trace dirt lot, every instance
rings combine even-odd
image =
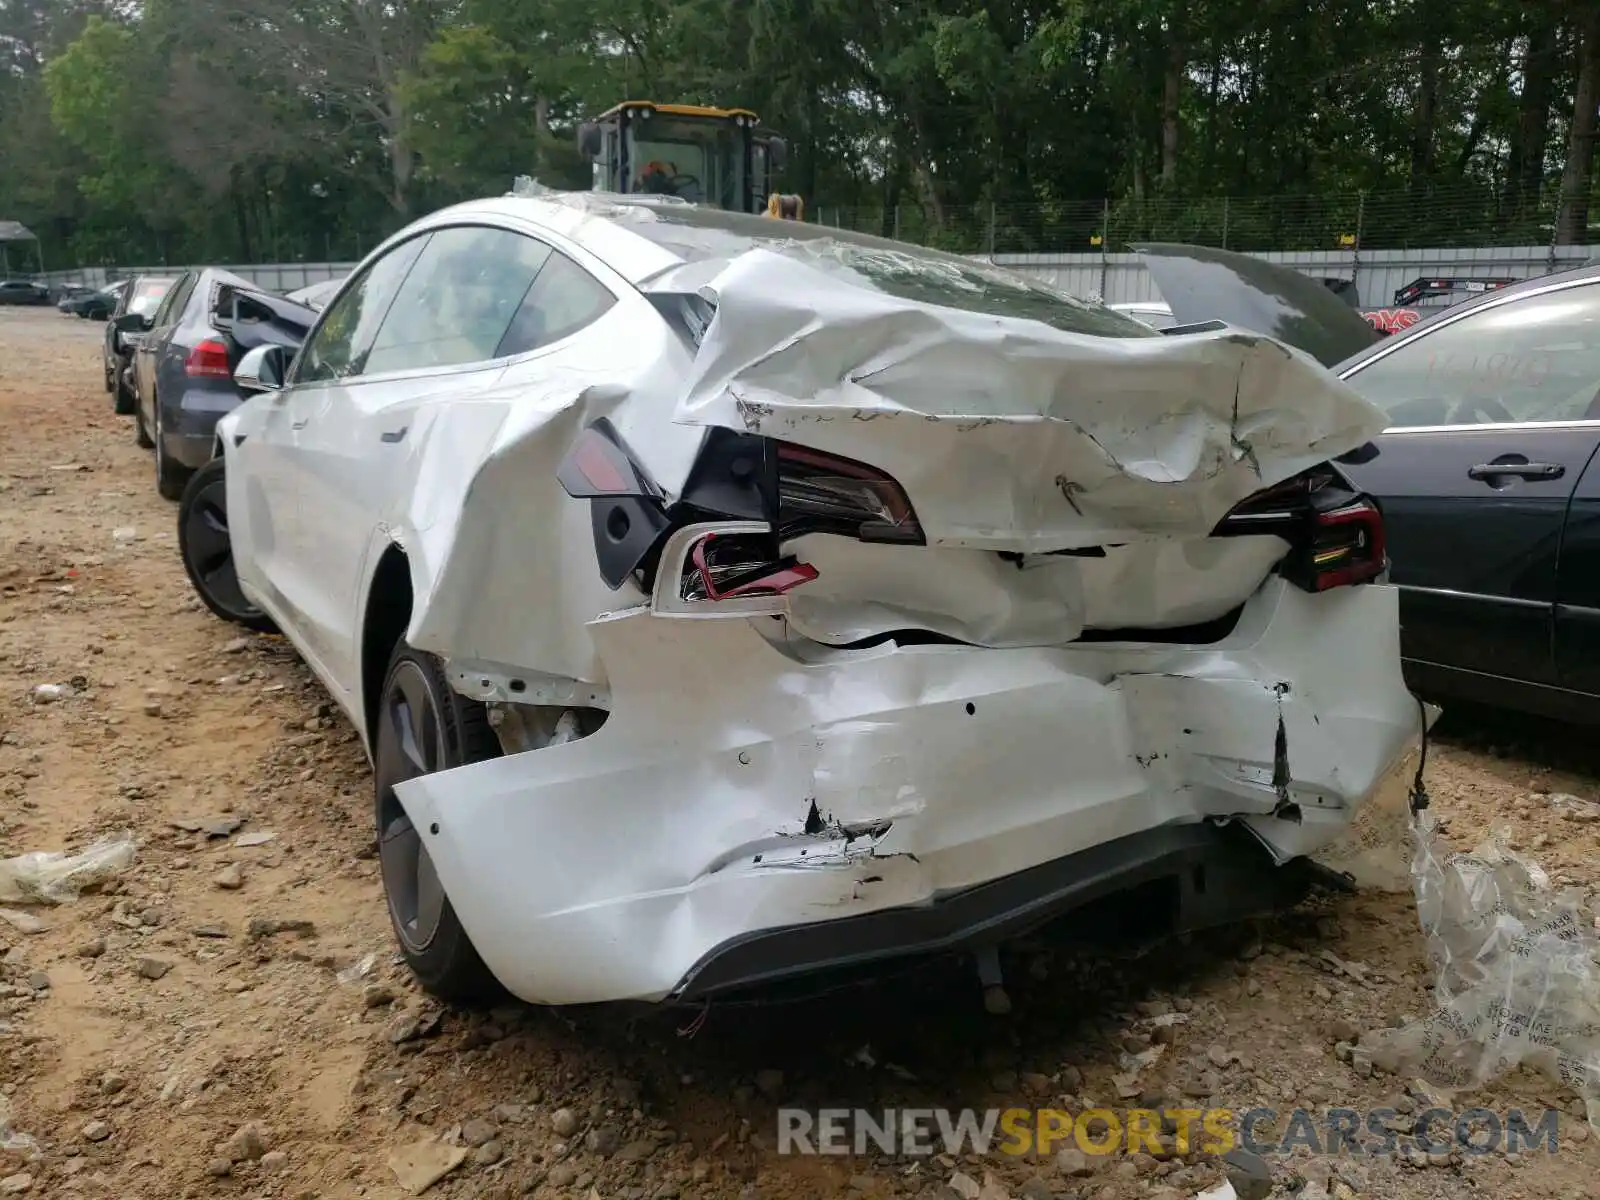
[[[460,1164],[427,1194],[451,1197],[954,1197],[985,1185],[983,1197],[1187,1198],[1223,1175],[1211,1157],[887,1159],[777,1156],[776,1106],[1124,1106],[1112,1082],[1120,1054],[1162,1044],[1165,1054],[1140,1077],[1149,1098],[1185,1105],[1393,1108],[1403,1115],[1428,1106],[1426,1088],[1341,1062],[1335,1041],[1428,1009],[1431,982],[1412,906],[1404,896],[1330,899],[1275,923],[1141,952],[1077,952],[1043,941],[1008,956],[1014,1014],[986,1017],[968,972],[945,966],[780,1008],[714,1008],[696,1029],[681,1014],[541,1011],[438,1012],[395,966],[373,853],[368,771],[355,737],[281,639],[241,634],[200,608],[175,557],[174,508],[154,493],[151,461],[99,386],[98,327],[47,311],[0,310],[0,856],[73,848],[128,830],[138,839],[137,860],[101,892],[26,912],[45,927],[29,933],[0,918],[0,1122],[37,1140],[37,1153],[0,1151],[0,1193],[55,1197],[398,1197],[406,1194],[394,1165],[405,1158]],[[1596,799],[1595,753],[1582,736],[1479,723],[1444,738],[1431,776],[1436,808],[1465,840],[1503,817],[1550,871],[1594,890],[1597,826],[1563,820],[1541,797],[1550,790]],[[1563,1109],[1558,1155],[1296,1158],[1275,1160],[1277,1184],[1310,1200],[1338,1197],[1600,1196],[1600,1155],[1571,1092],[1520,1072],[1483,1093],[1448,1097],[1445,1108]],[[1153,1030],[1139,1007],[1184,1013],[1188,1021]],[[1345,973],[1318,956],[1325,949],[1366,969]],[[34,695],[39,684],[61,685],[53,701]]]

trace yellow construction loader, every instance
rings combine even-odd
[[[783,138],[759,128],[758,115],[747,110],[625,100],[578,128],[578,151],[593,164],[593,190],[629,194],[658,194],[732,211],[803,220],[803,202],[799,196],[778,194],[771,185],[784,164],[787,146]]]

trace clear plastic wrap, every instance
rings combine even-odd
[[[1585,1101],[1590,1125],[1600,1127],[1600,938],[1582,893],[1574,889],[1557,890],[1541,867],[1513,853],[1496,830],[1472,853],[1451,853],[1441,842],[1431,815],[1424,811],[1415,824],[1412,872],[1420,921],[1436,976],[1434,1013],[1415,1023],[1362,1036],[1362,1044],[1371,1046],[1374,1066],[1451,1090],[1477,1087],[1519,1066],[1527,1066],[1575,1090]]]
[[[76,898],[82,891],[105,882],[132,864],[137,844],[129,833],[95,842],[81,853],[34,852],[0,860],[0,902],[32,905],[64,903]]]
[[[12,1125],[11,1101],[5,1095],[0,1095],[0,1152],[15,1154],[30,1158],[38,1157],[38,1144],[31,1135],[15,1130]]]

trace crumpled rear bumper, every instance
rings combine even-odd
[[[431,855],[456,912],[491,972],[516,996],[539,1004],[663,999],[701,991],[714,976],[774,976],[823,964],[796,939],[787,964],[780,939],[731,973],[728,957],[760,935],[918,907],[958,911],[962,894],[1010,878],[1006,899],[973,919],[998,933],[1070,896],[1072,867],[1040,873],[1033,903],[1025,873],[1107,845],[1217,818],[1245,818],[1231,831],[1262,845],[1261,866],[1312,852],[1336,837],[1419,736],[1422,715],[1401,679],[1395,589],[1375,584],[1311,596],[1272,578],[1251,598],[1231,636],[1208,646],[1100,645],[1005,650],[934,646],[786,650],[764,639],[753,620],[659,618],[642,609],[610,615],[589,626],[611,681],[611,718],[592,737],[408,781],[396,789]],[[889,921],[859,946],[868,957],[944,944],[973,921],[933,920],[899,946]]]

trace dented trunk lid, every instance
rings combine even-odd
[[[1253,493],[1363,444],[1383,428],[1383,415],[1306,355],[1268,337],[1232,328],[1165,337],[1110,312],[995,271],[988,292],[984,269],[965,263],[958,274],[936,259],[813,240],[669,272],[646,291],[685,294],[689,286],[711,314],[696,347],[689,383],[674,415],[679,423],[743,430],[869,463],[898,480],[911,500],[930,546],[1039,554],[1206,535],[1229,510]],[[965,309],[912,297],[953,293],[969,303]]]

